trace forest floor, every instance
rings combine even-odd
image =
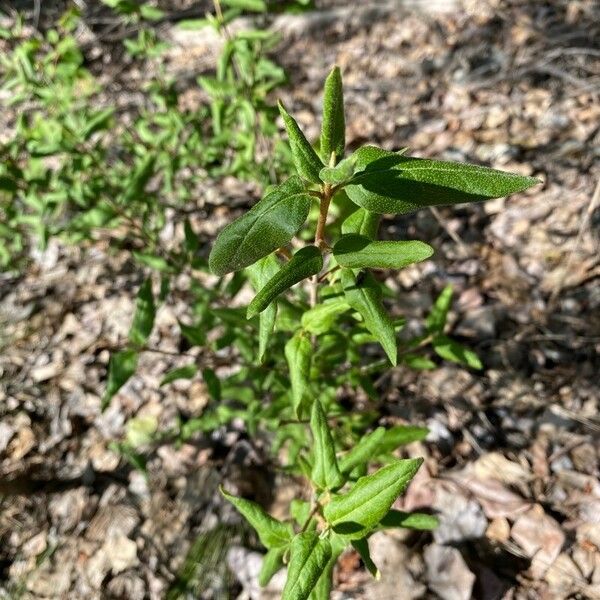
[[[415,155],[479,162],[540,177],[544,183],[513,199],[384,219],[385,236],[428,240],[437,250],[432,260],[389,277],[410,327],[447,283],[453,284],[456,300],[451,317],[453,332],[478,352],[486,368],[477,373],[447,364],[429,373],[395,369],[378,384],[387,413],[430,428],[428,440],[408,447],[408,453],[427,460],[402,501],[404,509],[429,508],[440,516],[441,526],[432,533],[374,535],[371,554],[383,573],[380,581],[370,581],[355,552],[345,554],[335,575],[335,598],[398,599],[600,598],[600,186],[600,8],[593,0],[414,2],[326,3],[316,14],[277,17],[273,25],[283,36],[276,56],[291,78],[282,96],[312,138],[317,135],[321,83],[333,63],[344,71],[349,144],[354,147],[368,141],[392,149],[408,146]],[[124,438],[128,419],[151,414],[166,428],[180,412],[200,414],[207,400],[201,381],[178,382],[166,391],[157,384],[178,359],[166,354],[145,354],[137,373],[102,414],[100,410],[109,347],[127,336],[139,276],[126,256],[109,254],[103,246],[79,250],[53,241],[22,278],[2,284],[0,318],[7,343],[0,356],[0,598],[162,598],[169,597],[279,599],[282,579],[277,576],[266,590],[258,591],[259,550],[248,546],[247,532],[216,491],[221,481],[245,479],[246,485],[269,486],[264,458],[238,424],[179,446],[158,443],[148,455],[146,475],[135,469],[113,450],[112,441]],[[183,35],[167,25],[162,33],[171,41],[168,69],[183,77],[214,58],[214,49],[200,36]],[[159,311],[154,345],[175,352],[179,343],[173,336],[178,306]],[[270,506],[277,514],[295,488],[281,480]]]

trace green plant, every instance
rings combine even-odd
[[[247,319],[258,319],[259,357],[267,361],[272,350],[269,342],[279,318],[290,335],[284,353],[289,367],[290,409],[274,412],[275,427],[293,426],[299,446],[289,453],[289,470],[302,473],[313,490],[310,500],[295,500],[290,507],[290,521],[279,522],[254,502],[223,492],[254,528],[267,551],[261,575],[263,585],[285,563],[288,571],[283,600],[328,599],[333,567],[342,550],[352,544],[372,574],[378,572],[369,555],[368,538],[373,532],[386,527],[433,528],[436,518],[421,514],[404,514],[391,507],[420,467],[421,459],[396,459],[391,453],[403,442],[424,437],[422,429],[377,427],[364,436],[368,421],[357,424],[355,416],[340,407],[335,394],[344,379],[360,376],[360,345],[375,340],[380,344],[392,366],[399,362],[396,326],[383,304],[384,289],[371,269],[396,269],[430,258],[434,249],[420,241],[377,241],[377,230],[382,213],[404,214],[429,206],[480,201],[521,191],[536,183],[535,179],[478,166],[409,157],[403,151],[393,152],[366,145],[344,159],[345,125],[340,69],[334,68],[325,83],[323,121],[318,153],[311,145],[292,116],[280,105],[297,174],[271,189],[253,208],[221,231],[208,258],[211,271],[220,276],[247,268],[257,294],[246,309]],[[451,295],[449,288],[442,293],[428,318],[424,337],[408,342],[408,352],[430,341],[438,355],[479,369],[479,359],[443,334]],[[308,291],[297,287],[291,306],[281,295],[298,283],[308,280]],[[317,206],[316,225],[308,225],[309,237],[301,231],[315,202]],[[293,240],[296,235],[311,242],[293,252]],[[373,472],[367,469],[371,463],[386,464]],[[291,413],[291,421],[283,421],[280,416]],[[309,428],[311,437],[301,433]]]

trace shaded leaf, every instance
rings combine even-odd
[[[283,556],[286,550],[287,549],[284,547],[270,549],[263,558],[261,569],[258,578],[259,586],[266,586],[275,574],[283,565]]]
[[[253,288],[257,292],[279,271],[280,265],[275,256],[272,254],[265,257],[249,267],[248,271]],[[257,359],[259,363],[263,362],[268,343],[271,337],[275,323],[277,314],[277,305],[273,302],[259,315],[259,347]]]
[[[218,276],[247,267],[290,241],[306,220],[311,202],[311,196],[307,194],[301,179],[295,175],[270,192],[246,213],[222,230],[215,241],[209,259],[210,269]]]
[[[320,153],[324,163],[329,165],[331,155],[334,151],[337,163],[343,156],[345,148],[345,122],[342,77],[340,69],[336,66],[332,70],[325,81],[323,103],[323,116],[320,143]]]
[[[371,240],[375,240],[381,218],[381,215],[367,211],[366,209],[360,208],[350,215],[342,222],[342,234],[358,234],[366,237]]]
[[[397,528],[397,527],[421,530],[430,530],[434,529],[438,526],[439,522],[438,518],[433,515],[422,513],[409,513],[391,509],[380,521],[381,528]]]
[[[131,327],[129,333],[129,338],[132,343],[138,346],[143,346],[146,342],[151,333],[154,323],[156,311],[152,290],[152,282],[148,277],[141,286],[138,292],[136,302],[136,309]]]
[[[375,579],[379,580],[381,576],[380,571],[374,563],[370,555],[368,540],[365,538],[360,538],[362,539],[352,540],[352,545],[359,554],[365,566],[370,573]]]
[[[297,283],[307,278],[320,272],[323,267],[323,258],[320,250],[315,246],[306,246],[296,252],[292,259],[288,262],[264,285],[251,302],[247,310],[247,318],[251,318],[266,309],[269,304],[282,293]]]
[[[349,304],[342,298],[337,298],[323,302],[303,313],[301,321],[303,328],[311,333],[318,335],[328,332],[331,328],[337,317],[350,309]]]
[[[319,176],[321,181],[334,185],[339,185],[349,180],[354,173],[354,159],[351,157],[343,160],[334,167],[323,167],[320,171]]]
[[[429,206],[442,205],[479,201],[506,196],[513,193],[522,191],[537,183],[536,179],[476,165],[401,156],[393,153],[387,153],[376,148],[367,146],[356,152],[357,166],[355,176],[344,188],[349,198],[358,205],[373,212],[402,214]]]

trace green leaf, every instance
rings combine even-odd
[[[272,254],[265,257],[249,267],[248,271],[253,288],[257,293],[280,269],[280,265],[275,256]],[[259,316],[259,348],[257,357],[259,364],[263,362],[268,344],[271,338],[277,315],[277,307],[275,303],[271,303]]]
[[[274,548],[287,547],[293,536],[293,530],[291,524],[282,523],[269,515],[261,506],[254,502],[231,495],[221,488],[221,493],[227,500],[233,504],[236,508],[256,531],[261,542],[268,549]]]
[[[432,515],[424,513],[408,513],[392,509],[381,519],[379,525],[383,528],[407,528],[421,530],[431,530],[436,528],[439,524],[438,518]]]
[[[359,554],[365,566],[370,573],[375,579],[379,580],[381,576],[380,571],[374,563],[370,555],[368,540],[365,538],[360,538],[362,539],[352,540],[352,545]]]
[[[154,173],[154,169],[156,162],[156,155],[152,154],[147,154],[139,163],[135,169],[123,195],[122,201],[125,205],[136,200],[140,200],[142,195],[145,193],[145,189]]]
[[[340,69],[336,66],[331,71],[326,80],[324,88],[323,109],[323,117],[320,142],[320,153],[324,163],[329,165],[332,152],[335,153],[336,162],[343,158],[345,147],[345,123],[342,79]]]
[[[402,360],[406,365],[415,370],[431,370],[436,368],[437,364],[430,359],[426,357],[421,356],[414,354],[405,354],[402,358]]]
[[[349,180],[354,173],[354,157],[350,157],[340,161],[336,167],[324,167],[320,170],[319,177],[323,182],[333,185],[339,185]]]
[[[311,414],[310,425],[314,440],[314,459],[311,476],[312,482],[320,489],[335,489],[343,485],[344,479],[339,470],[335,453],[335,448],[328,423],[319,400],[315,398],[311,410]]]
[[[479,358],[475,352],[467,348],[461,344],[443,335],[438,335],[433,339],[432,344],[434,350],[441,358],[467,366],[474,369],[481,370],[483,366]]]
[[[156,311],[152,290],[152,283],[150,277],[143,282],[138,292],[136,303],[136,310],[129,333],[129,338],[132,343],[138,346],[143,346],[146,342],[151,333],[154,323]]]
[[[160,272],[169,273],[173,272],[174,270],[169,264],[166,259],[162,257],[154,255],[149,253],[145,253],[134,251],[133,250],[132,254],[140,263],[153,269]]]
[[[432,247],[420,241],[372,241],[368,238],[357,234],[343,235],[334,245],[333,254],[340,266],[348,268],[380,268],[399,269],[411,264],[425,260],[431,256],[434,251]]]
[[[306,138],[295,120],[286,110],[283,104],[279,101],[278,106],[286,128],[289,140],[295,167],[301,177],[314,183],[320,184],[319,172],[322,170],[323,165],[316,152]]]
[[[303,314],[301,320],[303,328],[309,332],[318,335],[328,332],[332,327],[337,317],[350,309],[349,305],[341,296],[317,305]]]
[[[301,179],[295,175],[270,192],[245,214],[224,228],[216,239],[209,258],[209,265],[214,274],[221,275],[247,267],[290,241],[306,220],[310,209],[311,197],[306,191]]]
[[[272,578],[283,565],[283,558],[286,548],[284,547],[270,549],[263,558],[262,564],[258,579],[259,585],[263,587],[267,585]]]
[[[194,364],[189,364],[184,366],[174,369],[168,372],[163,378],[160,383],[160,387],[179,379],[190,379],[194,377],[197,372],[197,366]]]
[[[355,153],[357,164],[356,172],[353,178],[344,188],[349,198],[358,205],[373,212],[403,214],[429,206],[454,204],[479,201],[506,196],[513,193],[525,190],[539,181],[533,178],[496,170],[481,166],[403,156],[371,147],[365,147]],[[371,160],[379,153],[379,157]]]
[[[282,600],[307,600],[327,565],[332,553],[331,545],[329,540],[320,538],[318,532],[308,531],[295,536],[291,545],[290,562],[288,568],[287,580],[282,595]]]
[[[384,427],[379,427],[369,434],[361,438],[359,442],[346,454],[339,460],[339,466],[342,473],[346,474],[351,472],[355,467],[363,465],[367,463],[377,455],[377,451],[385,435],[386,431]]]
[[[137,448],[149,443],[153,440],[155,434],[158,429],[158,421],[156,417],[152,415],[146,415],[144,416],[138,416],[128,420],[126,424],[126,436],[127,444],[132,448]]]
[[[220,403],[222,395],[221,390],[221,382],[219,378],[216,374],[213,369],[207,368],[202,370],[202,376],[205,383],[208,391],[211,398],[215,403]]]
[[[265,0],[221,0],[224,5],[232,8],[236,8],[249,11],[256,12],[266,12],[267,6]]]
[[[359,276],[360,280],[355,278],[351,270],[343,268],[341,277],[346,299],[351,307],[363,317],[365,328],[379,341],[393,366],[397,365],[397,350],[396,337],[393,323],[382,304],[380,286],[369,272],[363,277]]]
[[[203,346],[206,341],[206,334],[204,329],[201,325],[197,325],[193,326],[187,325],[180,321],[178,321],[181,333],[192,346]]]
[[[138,354],[137,350],[127,349],[111,355],[109,362],[108,369],[107,384],[105,393],[102,399],[102,409],[104,410],[108,405],[113,397],[135,372],[137,366]]]
[[[332,552],[331,556],[316,585],[309,596],[309,600],[330,600],[333,576],[333,571],[339,557],[346,548],[347,544],[346,540],[337,535],[332,533],[329,538],[331,546]]]
[[[266,309],[269,304],[282,293],[297,283],[307,278],[320,272],[323,267],[323,258],[320,250],[315,246],[306,246],[298,251],[267,283],[257,294],[248,307],[247,312],[247,318],[251,318]]]
[[[393,453],[400,446],[425,439],[429,432],[426,427],[406,426],[396,426],[386,430],[385,434],[381,440],[378,449],[378,455]]]
[[[324,515],[327,522],[331,524],[335,532],[351,539],[360,539],[370,532],[388,512],[395,500],[406,488],[421,464],[423,459],[408,459],[397,461],[380,469],[375,473],[360,478],[348,493],[336,496],[324,507]]]
[[[437,298],[426,320],[426,327],[430,333],[443,333],[447,320],[447,316],[451,306],[453,293],[453,289],[451,285],[445,287]]]
[[[303,400],[305,399],[309,387],[311,360],[313,350],[311,342],[305,332],[299,331],[286,343],[284,351],[290,374],[291,387],[294,410],[295,414],[300,418]]]
[[[355,212],[349,215],[342,224],[342,234],[359,234],[373,240],[377,237],[378,228],[381,219],[381,215],[370,212],[362,208],[358,208]]]

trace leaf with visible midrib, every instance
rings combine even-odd
[[[397,364],[397,347],[394,326],[381,301],[381,290],[376,280],[368,272],[359,283],[350,269],[342,269],[341,278],[346,299],[351,307],[361,315],[368,331],[379,341],[393,366]]]
[[[249,267],[248,272],[253,287],[256,293],[279,271],[280,265],[275,256],[272,254],[265,257]],[[277,313],[277,305],[273,303],[259,315],[259,348],[257,358],[259,363],[263,362],[267,347],[270,338],[275,324]]]
[[[403,156],[383,151],[373,147],[364,147],[355,153],[357,161],[356,173],[353,178],[344,188],[349,198],[359,206],[376,213],[389,213],[402,214],[429,206],[454,204],[479,201],[506,196],[526,189],[539,182],[535,178],[514,174],[476,165]],[[364,166],[361,172],[360,165]]]
[[[356,467],[366,463],[377,455],[377,451],[384,436],[386,431],[384,427],[379,427],[369,434],[365,436],[350,450],[339,461],[339,466],[342,473],[350,473]]]
[[[306,191],[301,179],[294,175],[269,193],[246,213],[223,229],[217,237],[209,258],[209,266],[213,273],[220,275],[245,268],[289,242],[305,222],[310,209],[311,197]]]
[[[249,319],[266,309],[269,304],[282,293],[297,283],[307,278],[320,272],[323,267],[323,258],[320,250],[315,246],[306,246],[298,251],[265,285],[258,293],[248,306],[247,313],[247,318]]]
[[[312,481],[319,489],[334,489],[339,487],[344,483],[344,479],[339,470],[333,441],[326,418],[319,400],[315,399],[312,406],[310,424],[314,440],[314,461],[312,471]]]
[[[357,210],[346,218],[342,224],[342,234],[358,234],[366,237],[373,241],[376,238],[379,225],[381,219],[381,215],[370,212],[362,208],[358,208]]]
[[[142,346],[147,340],[151,333],[154,324],[156,309],[153,296],[151,279],[147,278],[138,291],[136,302],[136,310],[129,334],[129,338],[132,343],[138,346]]]
[[[398,269],[425,260],[432,255],[434,251],[432,247],[420,241],[372,241],[365,236],[354,234],[348,234],[342,236],[336,243],[333,249],[333,254],[340,266],[348,268],[383,268]]]
[[[307,335],[302,330],[293,336],[285,345],[284,352],[289,368],[294,410],[295,414],[300,418],[303,400],[309,387],[310,370],[312,353],[312,345]]]
[[[422,459],[399,460],[385,467],[370,475],[360,478],[347,494],[335,496],[324,508],[324,515],[326,519],[332,526],[335,532],[351,539],[359,539],[365,536],[387,513],[396,499],[404,490],[422,463]]]
[[[325,164],[329,164],[331,153],[335,152],[336,159],[339,161],[343,156],[345,147],[345,123],[343,93],[342,79],[340,69],[336,66],[331,71],[326,80],[324,88],[323,109],[323,117],[320,142],[320,153]]]
[[[258,504],[249,500],[233,496],[221,488],[221,494],[230,502],[234,505],[256,531],[262,544],[269,549],[286,546],[289,544],[293,536],[293,532],[291,524],[282,523],[272,517]]]
[[[319,174],[323,166],[322,162],[313,148],[306,138],[295,120],[286,110],[283,104],[280,101],[278,104],[280,113],[283,119],[287,131],[295,167],[301,177],[319,185],[321,182]]]
[[[282,595],[282,600],[306,600],[316,585],[330,558],[332,553],[331,545],[329,540],[320,538],[318,532],[308,531],[294,537],[291,545],[290,560],[288,568],[287,580]]]

